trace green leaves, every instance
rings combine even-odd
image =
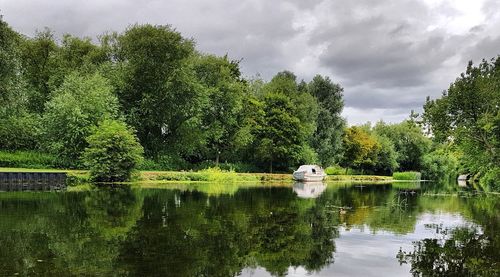
[[[339,161],[340,157],[343,131],[345,124],[345,119],[340,116],[343,109],[343,89],[339,84],[335,84],[327,77],[316,75],[308,86],[310,93],[317,99],[319,106],[319,111],[317,118],[316,128],[312,140],[312,145],[318,154],[320,163],[324,166],[329,166]]]
[[[500,146],[500,125],[499,121],[500,93],[500,56],[489,62],[485,60],[478,66],[473,66],[472,62],[469,63],[465,73],[460,76],[438,100],[428,100],[424,107],[424,119],[427,126],[433,134],[436,141],[448,141],[457,146],[464,155],[461,161],[463,165],[462,171],[481,175],[496,171],[500,162],[500,154],[498,150]]]
[[[42,119],[43,127],[44,146],[53,153],[58,155],[69,163],[74,165],[87,145],[86,138],[97,124],[105,119],[116,118],[118,115],[118,105],[116,97],[112,93],[112,88],[106,79],[105,79],[97,73],[89,76],[79,76],[75,74],[69,75],[59,89],[54,92],[54,97],[46,104],[46,111]]]
[[[132,172],[142,160],[143,149],[133,131],[127,127],[125,123],[115,120],[104,120],[98,127],[94,129],[93,133],[87,138],[88,146],[85,150],[83,157],[84,165],[90,169],[90,174],[92,179],[99,182],[113,182],[126,181],[130,180]]]

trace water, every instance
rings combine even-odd
[[[102,188],[81,192],[60,191],[32,192],[0,192],[0,276],[200,276],[409,276],[413,274],[453,276],[498,276],[500,272],[500,197],[471,191],[457,186],[443,187],[430,184],[398,184],[352,185],[346,184],[278,186],[210,184],[193,186],[169,185],[171,189],[125,187]]]

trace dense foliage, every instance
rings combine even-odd
[[[131,179],[132,172],[142,160],[143,149],[134,133],[123,122],[115,120],[106,120],[101,122],[91,135],[86,139],[89,145],[83,154],[83,159],[84,163],[90,170],[91,178],[96,181],[103,182],[112,182],[127,181]]]
[[[433,100],[428,99],[424,107],[425,112],[423,117],[427,127],[433,136],[435,141],[450,145],[451,151],[460,158],[460,170],[464,173],[469,173],[473,175],[475,180],[481,177],[483,184],[500,190],[500,154],[498,150],[500,146],[500,56],[488,62],[484,61],[478,66],[473,66],[472,62],[468,65],[467,69],[443,94],[441,98]]]
[[[39,151],[54,155],[67,167],[81,167],[82,152],[88,145],[88,139],[95,127],[105,120],[121,120],[134,129],[144,150],[148,167],[159,169],[180,169],[193,168],[201,164],[244,164],[239,168],[254,168],[258,170],[288,170],[301,163],[318,162],[327,166],[339,160],[341,138],[345,122],[340,115],[343,107],[342,87],[326,77],[317,75],[309,84],[298,80],[292,72],[284,71],[279,73],[269,82],[259,79],[250,80],[243,78],[237,61],[196,51],[194,41],[185,38],[171,26],[133,25],[122,33],[109,33],[100,37],[97,45],[89,38],[78,38],[67,34],[58,42],[50,30],[45,29],[31,38],[17,34],[4,21],[0,21],[1,89],[0,150],[13,151]]]

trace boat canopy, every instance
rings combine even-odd
[[[297,170],[297,172],[318,173],[321,173],[323,170],[320,166],[316,165],[301,165]]]

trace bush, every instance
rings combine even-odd
[[[89,146],[85,151],[83,155],[83,162],[89,168],[91,177],[93,181],[104,182],[117,182],[130,180],[132,173],[142,161],[143,149],[133,132],[129,129],[125,123],[115,120],[105,120],[95,129],[94,133],[87,138]]]
[[[347,171],[346,170],[346,169],[338,165],[334,165],[334,166],[327,167],[325,170],[325,173],[328,175],[345,175]]]
[[[160,164],[153,160],[144,158],[146,159],[141,160],[143,161],[138,165],[138,169],[141,170],[149,171],[160,170],[164,170],[161,166]]]
[[[3,150],[17,150],[36,149],[38,145],[40,129],[40,119],[38,116],[31,114],[23,114],[23,115],[0,118],[0,144]]]
[[[8,167],[31,168],[59,168],[64,166],[56,156],[50,154],[33,151],[18,151],[12,152],[4,151],[0,151],[0,167]]]
[[[457,169],[458,163],[455,157],[447,153],[440,151],[436,151],[425,155],[423,158],[422,167],[422,176],[424,179],[438,181],[449,180],[457,177]]]
[[[421,173],[419,172],[415,172],[410,171],[406,172],[394,172],[393,175],[393,179],[396,180],[410,180],[414,181],[415,180],[421,180]]]
[[[492,191],[500,191],[500,167],[494,167],[496,168],[489,169],[480,179],[480,184],[485,190]]]

